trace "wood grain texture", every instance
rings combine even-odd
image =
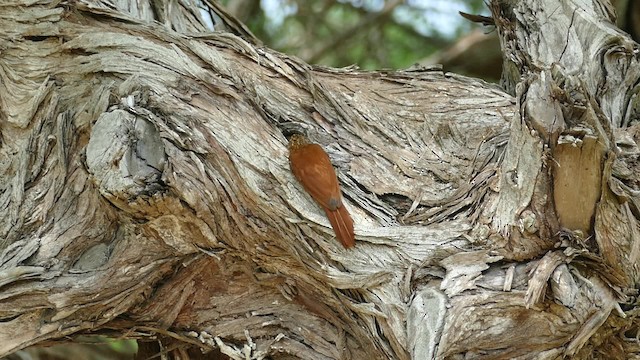
[[[491,8],[505,54],[505,87],[514,97],[494,85],[429,68],[377,72],[318,68],[227,33],[195,33],[203,28],[185,2],[156,18],[143,7],[83,0],[60,3],[25,1],[3,4],[0,31],[0,356],[35,343],[50,344],[81,333],[161,340],[165,349],[192,347],[219,351],[234,358],[387,359],[633,358],[639,356],[635,294],[638,281],[638,166],[637,45],[615,29],[603,3],[541,0],[492,1]],[[280,128],[284,120],[306,126],[329,155],[354,216],[359,245],[347,251],[328,237],[325,215],[314,209],[289,170],[287,142]],[[594,136],[603,148],[600,188],[591,229],[585,237],[563,229],[554,205],[553,164],[559,138]],[[579,185],[593,190],[599,182],[589,181]]]

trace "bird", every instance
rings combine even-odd
[[[349,213],[343,204],[341,192],[335,170],[327,154],[320,145],[310,142],[306,136],[301,134],[294,134],[290,137],[288,147],[290,168],[295,177],[305,190],[324,211],[338,239],[346,249],[355,246],[355,238],[353,221]]]

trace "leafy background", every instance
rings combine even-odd
[[[299,57],[306,62],[334,67],[342,67],[355,64],[364,69],[405,68],[419,62],[434,53],[453,44],[457,38],[477,27],[458,15],[458,10],[470,13],[488,12],[482,0],[311,0],[226,0],[222,1],[231,12],[235,14],[269,47]]]

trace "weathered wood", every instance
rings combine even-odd
[[[518,165],[508,167],[516,187],[531,178],[535,186],[525,186],[513,196],[501,196],[498,209],[504,208],[503,201],[516,211],[510,222],[496,224],[508,236],[507,245],[517,249],[528,246],[530,256],[537,257],[546,252],[529,279],[526,301],[527,308],[541,307],[542,313],[520,315],[517,320],[523,324],[540,314],[562,316],[557,324],[549,318],[545,326],[555,324],[540,333],[520,339],[518,347],[546,351],[535,358],[552,359],[567,356],[574,358],[598,358],[596,350],[603,346],[618,347],[601,353],[610,358],[622,348],[626,359],[639,355],[618,329],[635,329],[634,320],[627,317],[620,306],[630,300],[628,295],[636,295],[637,274],[636,261],[637,226],[635,201],[636,189],[626,179],[623,191],[615,169],[624,169],[630,158],[619,150],[622,143],[634,150],[636,141],[629,142],[630,132],[626,127],[635,123],[636,111],[633,105],[638,77],[638,45],[612,25],[616,18],[608,2],[563,2],[530,0],[517,2],[495,1],[491,6],[503,48],[505,61],[503,83],[515,94],[521,112],[518,126],[512,126],[503,172],[516,150],[512,145],[514,141],[524,144],[537,143],[535,156],[517,155]],[[494,357],[522,355],[509,346],[492,353]],[[536,348],[545,334],[557,334],[542,348]],[[526,224],[535,224],[533,234],[519,217],[517,213],[528,214]],[[503,175],[501,190],[510,184],[510,178]],[[517,254],[510,250],[505,257]]]
[[[209,34],[201,38],[184,36],[101,7],[87,7],[81,2],[69,8],[36,4],[3,8],[3,63],[2,182],[2,245],[1,270],[10,272],[2,289],[0,354],[69,334],[114,329],[133,337],[152,335],[173,338],[238,357],[285,353],[304,358],[404,358],[427,351],[434,353],[440,331],[433,326],[429,346],[418,345],[424,337],[420,320],[407,332],[407,312],[420,319],[438,303],[439,312],[428,315],[441,327],[447,310],[437,282],[423,271],[469,246],[473,220],[479,217],[482,197],[488,197],[514,105],[512,98],[489,84],[428,69],[378,73],[316,68],[225,33]],[[278,125],[283,122],[301,123],[331,155],[342,182],[347,205],[356,221],[357,247],[347,252],[337,244],[320,210],[296,183],[287,166],[286,141]],[[18,13],[29,14],[24,22],[15,21]]]
[[[31,2],[3,3],[0,18],[0,309],[0,356],[32,344],[88,332],[160,340],[169,345],[217,350],[233,358],[375,359],[478,358],[589,358],[607,346],[628,357],[640,355],[637,344],[624,336],[637,330],[633,306],[620,307],[634,295],[637,278],[637,176],[636,45],[608,23],[612,15],[603,4],[530,0],[490,4],[506,56],[504,82],[515,98],[492,85],[429,68],[379,72],[314,67],[226,32],[206,33],[197,16],[180,10],[161,12],[166,27],[148,22],[150,15],[141,4],[115,10],[99,2],[63,4]],[[323,213],[294,179],[288,167],[283,124],[297,123],[331,155],[355,226],[356,248],[345,251],[337,241]],[[589,175],[571,187],[572,167]],[[250,36],[241,26],[230,21],[229,30]],[[574,212],[571,203],[587,204]]]

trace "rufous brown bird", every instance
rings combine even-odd
[[[343,204],[338,180],[334,169],[327,154],[320,145],[311,143],[304,135],[294,134],[289,141],[289,158],[291,171],[304,188],[325,212],[337,238],[345,248],[353,247],[355,243],[353,220]]]

